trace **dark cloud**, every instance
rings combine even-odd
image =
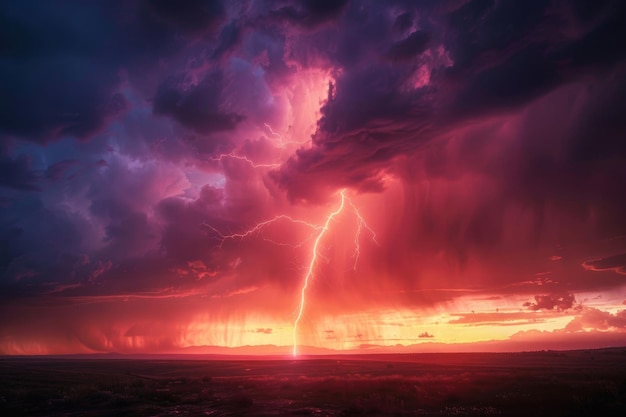
[[[168,259],[149,254],[141,257],[134,257],[130,256],[120,261],[100,260],[67,256],[64,263],[59,264],[59,267],[52,270],[58,276],[64,275],[63,281],[55,280],[50,276],[42,276],[43,281],[38,285],[31,285],[27,295],[32,296],[38,293],[49,294],[54,294],[60,297],[127,297],[131,296],[146,297],[173,297],[183,295],[195,294],[194,288],[198,288],[198,276],[197,267],[185,265],[182,269],[177,268],[178,264]],[[130,275],[134,279],[127,279]]]
[[[282,217],[250,236],[227,238],[282,213],[320,225],[344,188],[378,236],[376,246],[362,230],[358,269],[353,272],[353,231],[361,227],[350,208],[337,217],[319,247],[320,260],[311,293],[310,315],[321,304],[327,311],[357,311],[377,293],[400,306],[420,307],[475,294],[483,301],[506,300],[510,294],[531,298],[521,313],[465,314],[451,319],[452,325],[528,325],[557,310],[581,315],[570,329],[622,329],[621,315],[579,310],[571,292],[621,285],[620,275],[590,271],[625,271],[623,240],[606,243],[606,239],[626,234],[626,117],[625,49],[615,40],[624,38],[624,2],[503,2],[485,0],[359,1],[282,0],[274,2],[168,1],[70,2],[7,1],[0,6],[0,140],[0,292],[5,300],[21,297],[112,299],[205,296],[202,311],[214,312],[214,304],[256,291],[297,293],[315,227]],[[116,333],[112,326],[101,335],[84,331],[84,345],[99,349]],[[121,340],[156,332],[158,327],[143,323],[120,331]],[[371,323],[401,328],[400,318]],[[321,79],[333,79],[320,103]],[[293,205],[294,201],[328,203],[317,207]],[[592,252],[601,258],[580,263]]]
[[[225,10],[220,0],[194,0],[186,1],[184,7],[177,3],[167,0],[147,0],[147,4],[155,18],[174,28],[177,32],[181,32],[185,34],[194,34],[203,33],[213,29],[225,18]]]
[[[20,250],[16,244],[19,240],[23,232],[23,230],[14,222],[8,222],[8,224],[2,224],[0,228],[0,276],[4,276],[6,269],[10,266],[11,262],[17,258],[20,254]],[[3,218],[3,223],[6,222]]]
[[[451,108],[463,116],[480,114],[486,112],[501,112],[511,108],[515,108],[527,103],[532,99],[544,94],[562,82],[557,73],[556,63],[546,62],[543,56],[543,48],[537,45],[529,45],[498,65],[492,64],[487,69],[464,75],[466,87],[461,90],[455,98],[455,102]]]
[[[603,258],[593,260],[585,261],[582,265],[584,269],[595,271],[613,271],[622,274],[626,274],[626,254],[617,254],[619,255],[610,256]]]
[[[418,338],[434,338],[434,335],[431,334],[427,332],[423,332],[418,335]]]
[[[106,122],[120,113],[126,106],[124,98],[115,92],[119,82],[118,71],[122,60],[110,61],[109,51],[116,46],[114,38],[115,28],[109,13],[96,4],[91,7],[76,6],[65,9],[53,2],[42,5],[26,1],[4,3],[0,26],[0,36],[5,46],[1,51],[0,78],[5,86],[0,99],[0,131],[13,135],[44,143],[66,136],[85,138],[100,130]]]
[[[106,236],[104,241],[121,253],[128,254],[133,252],[138,248],[144,248],[145,242],[149,242],[155,239],[155,234],[148,220],[146,213],[120,209],[115,209],[115,214],[111,214],[111,220],[105,230]]]
[[[20,155],[15,158],[13,158],[4,151],[0,153],[0,186],[8,187],[12,189],[28,191],[37,191],[41,189],[39,183],[41,175],[32,169],[31,159],[26,155]]]
[[[430,124],[427,118],[430,112],[418,94],[394,92],[400,85],[400,80],[392,74],[386,74],[383,68],[360,68],[351,77],[341,78],[336,85],[330,85],[328,100],[323,107],[318,130],[313,138],[314,147],[299,150],[278,170],[272,173],[272,177],[287,190],[293,200],[307,199],[316,200],[321,195],[338,188],[351,187],[367,192],[382,192],[381,175],[392,159],[424,142],[428,136]]]
[[[387,54],[389,58],[395,61],[403,61],[412,59],[424,52],[428,45],[430,39],[430,35],[423,31],[417,31],[412,33],[406,38],[393,44],[390,48]]]
[[[78,161],[74,160],[64,160],[56,163],[48,167],[45,174],[46,178],[53,181],[57,181],[61,179],[73,166],[77,165]]]
[[[382,166],[388,166],[394,158],[422,151],[424,144],[464,124],[470,117],[475,119],[508,112],[530,105],[536,100],[568,83],[584,82],[589,65],[601,66],[607,72],[615,61],[608,61],[596,52],[612,47],[597,32],[614,32],[613,16],[607,12],[623,13],[623,7],[614,2],[602,8],[606,12],[586,29],[568,37],[563,35],[578,24],[563,18],[570,10],[567,4],[551,9],[548,2],[535,2],[531,5],[479,1],[470,2],[449,12],[444,7],[434,14],[428,30],[421,30],[385,46],[388,51],[397,50],[399,57],[413,57],[384,67],[369,59],[367,65],[344,67],[338,76],[331,97],[322,108],[322,114],[312,149],[303,150],[290,160],[274,177],[296,199],[316,199],[317,187],[330,188],[353,187],[363,191],[380,191],[382,187],[376,176]],[[360,24],[378,28],[376,32],[387,33],[395,21],[375,22],[362,19]],[[595,51],[588,50],[588,61],[577,59],[578,46],[587,42],[595,44]],[[353,49],[386,45],[379,38],[365,37]],[[422,88],[409,88],[419,66],[427,82]],[[588,124],[595,129],[604,129],[599,112]],[[616,72],[612,88],[620,91],[624,83]],[[449,63],[443,58],[433,61],[434,56],[444,50],[450,55]],[[614,150],[622,142],[602,136]],[[593,136],[571,132],[569,137],[573,145],[574,136],[588,138]],[[611,135],[623,129],[616,123],[611,123]],[[437,35],[443,26],[449,29],[445,35]],[[612,100],[608,91],[602,101]],[[618,114],[617,104],[609,114]],[[558,179],[551,172],[547,180]],[[404,14],[405,28],[410,18]],[[341,61],[335,60],[334,64],[341,68]],[[353,13],[349,7],[345,19]],[[418,54],[429,55],[429,61]]]
[[[335,18],[340,14],[348,2],[348,0],[298,0],[289,5],[273,10],[270,14],[273,18],[284,20],[293,24],[307,28],[313,28],[319,25]]]
[[[138,0],[114,4],[98,1],[87,4],[75,1],[47,3],[43,5],[32,1],[10,1],[3,4],[0,20],[1,57],[0,76],[5,87],[0,98],[0,132],[41,143],[49,143],[67,136],[79,139],[86,139],[101,131],[112,120],[120,116],[130,105],[122,93],[123,75],[138,81],[137,85],[147,86],[152,77],[145,77],[146,71],[152,71],[159,60],[172,59],[186,48],[185,40],[200,38],[219,29],[225,17],[225,11],[220,1],[190,1],[183,8],[171,2],[158,0],[150,1]]]
[[[186,262],[205,258],[210,245],[206,233],[201,226],[211,214],[211,212],[219,208],[223,198],[223,191],[210,186],[204,186],[201,190],[199,198],[191,203],[185,203],[182,199],[174,197],[160,201],[158,208],[158,212],[166,222],[162,235],[161,246],[169,256],[180,262]]]
[[[174,81],[164,83],[159,89],[154,100],[154,114],[159,115],[165,115],[170,116],[182,125],[199,133],[204,134],[234,129],[244,118],[242,115],[232,112],[225,112],[220,109],[220,100],[223,83],[222,73],[215,73],[208,76],[200,83],[187,89],[183,89]]]
[[[406,11],[397,16],[396,20],[395,20],[393,28],[399,32],[402,33],[410,29],[414,22],[414,17],[412,12]]]
[[[515,54],[519,47],[523,47],[531,41],[538,30],[542,30],[547,23],[554,24],[546,13],[549,5],[549,1],[541,0],[525,5],[517,3],[499,3],[492,0],[475,0],[465,2],[459,7],[446,12],[441,16],[447,28],[451,31],[449,40],[455,44],[451,47],[452,56],[457,68],[468,68],[483,62],[488,57],[495,57],[492,52],[498,51],[498,55],[505,58]],[[535,40],[542,44],[545,38],[538,36]],[[543,36],[550,36],[550,31]]]
[[[575,299],[574,294],[565,294],[561,295],[536,295],[534,298],[536,302],[526,302],[522,305],[532,311],[542,310],[553,310],[555,309],[559,311],[566,310],[574,307]]]
[[[2,241],[0,272],[0,286],[7,287],[5,297],[16,291],[35,294],[45,291],[45,283],[55,282],[74,283],[73,271],[79,267],[85,255],[82,245],[87,243],[82,232],[89,232],[89,227],[79,219],[64,211],[57,208],[46,208],[39,199],[40,195],[33,195],[28,198],[15,201],[8,207],[0,224],[0,234]]]
[[[291,288],[298,283],[294,278],[292,266],[289,262],[276,262],[286,256],[293,257],[291,246],[310,236],[311,230],[305,225],[291,228],[292,223],[287,217],[266,226],[263,230],[246,237],[224,237],[231,234],[245,233],[251,226],[274,217],[263,202],[264,194],[253,188],[247,189],[245,183],[248,179],[237,170],[245,169],[244,173],[253,169],[246,163],[239,160],[234,160],[241,165],[227,168],[241,189],[230,192],[207,185],[202,188],[197,199],[191,201],[178,197],[163,199],[157,206],[157,212],[162,222],[162,229],[160,246],[163,254],[180,268],[184,268],[191,262],[201,261],[206,266],[207,270],[219,273],[218,277],[223,277],[236,272],[238,277],[237,286],[252,286],[270,283],[282,287]]]
[[[458,32],[456,48],[450,48],[455,65],[448,71],[451,78],[462,77],[464,88],[458,91],[452,108],[464,115],[505,110],[523,105],[557,87],[585,75],[584,67],[613,65],[612,59],[623,59],[626,55],[613,49],[609,37],[618,36],[615,16],[623,16],[626,11],[618,2],[604,2],[604,15],[591,25],[584,25],[578,20],[580,16],[571,20],[566,19],[577,6],[573,4],[550,5],[546,0],[527,5],[511,3],[504,4],[486,1],[482,2],[470,2],[450,15],[451,22]],[[468,18],[473,24],[467,24]],[[466,24],[454,24],[462,21]],[[590,29],[580,30],[585,26]]]
[[[599,65],[611,65],[624,59],[624,50],[616,46],[613,40],[626,35],[626,29],[621,23],[626,15],[626,6],[622,1],[599,1],[593,4],[583,1],[575,1],[571,3],[571,8],[574,19],[570,28],[577,40],[563,49],[560,56],[570,58],[574,65],[583,67]],[[593,24],[600,21],[600,24]]]
[[[221,59],[227,52],[231,50],[236,46],[242,41],[242,29],[238,21],[231,21],[222,28],[219,38],[219,42],[213,54],[213,59]]]

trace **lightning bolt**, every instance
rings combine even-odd
[[[273,130],[273,129],[268,123],[264,123],[264,126],[269,130],[270,134],[280,139],[281,147],[283,146],[283,140],[282,135],[281,135]]]
[[[220,242],[219,247],[221,248],[226,240],[238,239],[240,240],[254,235],[259,233],[268,226],[281,220],[286,220],[296,224],[300,224],[311,228],[317,230],[322,227],[299,219],[295,219],[287,215],[278,215],[271,219],[264,221],[258,223],[251,228],[243,232],[239,233],[225,234],[218,230],[218,229],[207,223],[203,223],[202,226],[209,228],[216,233]],[[310,238],[292,247],[298,247],[300,246],[310,239]],[[282,245],[280,242],[276,244]],[[275,243],[270,240],[265,240]]]
[[[319,244],[323,237],[328,231],[330,224],[334,217],[341,213],[345,205],[345,190],[340,191],[341,201],[339,208],[329,214],[320,232],[316,238],[312,250],[312,254],[307,271],[304,278],[303,285],[300,292],[300,301],[298,313],[293,326],[293,356],[297,356],[297,331],[298,325],[302,317],[305,305],[306,293],[310,280],[312,277],[314,268],[317,262]]]
[[[238,155],[233,153],[227,154],[221,154],[216,157],[210,159],[213,161],[222,162],[224,159],[228,158],[240,160],[246,162],[254,168],[276,168],[280,167],[280,163],[274,163],[262,164],[256,163],[245,156]]]
[[[316,267],[320,259],[326,259],[320,251],[320,245],[327,234],[334,220],[349,206],[355,217],[357,224],[354,239],[354,263],[352,269],[356,270],[361,253],[360,239],[364,231],[369,233],[373,242],[378,245],[375,232],[366,222],[358,209],[351,199],[346,196],[346,189],[339,191],[340,200],[338,207],[333,211],[327,214],[322,225],[315,224],[302,220],[293,218],[287,215],[279,215],[267,220],[260,222],[246,230],[236,233],[224,233],[215,227],[205,222],[201,225],[212,231],[219,241],[219,247],[222,248],[225,242],[231,240],[240,241],[260,234],[271,225],[281,221],[287,221],[293,224],[307,227],[312,230],[310,235],[295,245],[264,239],[272,244],[290,246],[297,249],[313,239],[309,260],[299,293],[299,302],[296,316],[293,323],[293,357],[298,355],[298,329],[307,304],[307,292],[309,285],[315,274]],[[239,155],[240,149],[227,153],[223,153],[210,160],[222,163],[227,159],[235,159],[246,163],[255,168],[279,168],[281,163],[258,163],[244,155]],[[282,135],[274,130],[270,124],[263,123],[272,138],[272,143],[280,149],[280,156],[274,160],[281,160],[288,145],[296,145],[301,146],[308,142],[286,141]]]
[[[239,160],[245,162],[254,168],[279,168],[281,164],[279,163],[258,163],[250,159],[246,156],[236,154],[234,151],[230,153],[223,153],[215,157],[211,158],[212,161],[221,162],[225,159],[234,159]],[[281,151],[280,156],[281,156],[287,145],[292,144],[300,145],[303,143],[292,141],[285,141],[282,135],[273,130],[273,129],[268,123],[264,123],[264,125],[272,136],[278,139],[279,142],[278,147]]]
[[[264,123],[264,125],[268,130],[271,135],[278,138],[279,139],[280,147],[281,151],[284,151],[288,144],[289,145],[303,145],[304,143],[305,142],[289,141],[285,141],[282,135],[273,130],[273,129],[268,123]]]
[[[340,199],[338,207],[327,215],[323,224],[318,225],[302,220],[293,218],[287,215],[279,215],[267,220],[260,222],[243,232],[228,234],[223,233],[212,225],[205,223],[203,225],[214,232],[220,241],[220,249],[226,240],[241,240],[259,234],[270,225],[282,220],[312,228],[314,232],[307,238],[295,245],[288,245],[294,248],[300,247],[314,237],[310,258],[299,294],[299,304],[293,327],[293,356],[297,356],[298,338],[298,327],[303,316],[306,304],[307,291],[320,258],[324,259],[324,255],[320,253],[320,244],[328,232],[334,219],[342,213],[348,204],[357,219],[357,228],[354,239],[355,249],[353,270],[355,270],[360,256],[360,241],[361,235],[364,230],[370,233],[372,241],[378,245],[375,232],[366,222],[358,209],[351,199],[346,196],[346,191],[342,189],[339,193]],[[269,242],[280,245],[287,245],[283,243],[276,242],[266,239]]]
[[[360,256],[360,237],[363,229],[367,230],[372,236],[372,241],[378,245],[376,238],[376,234],[370,226],[365,221],[359,210],[347,196],[346,198],[345,189],[340,192],[340,205],[336,210],[327,215],[326,220],[323,226],[319,228],[319,233],[316,238],[313,246],[310,260],[300,292],[300,302],[298,312],[293,325],[293,356],[297,356],[297,332],[298,326],[303,314],[306,302],[306,295],[309,283],[314,274],[314,270],[319,258],[323,256],[319,254],[319,245],[324,236],[328,231],[332,220],[343,211],[347,201],[357,218],[357,229],[354,240],[355,246],[355,261],[353,265],[353,270],[355,270]]]

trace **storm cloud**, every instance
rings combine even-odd
[[[149,349],[166,350],[197,344],[237,345],[287,342],[307,270],[313,269],[301,332],[306,343],[340,349],[356,345],[355,334],[381,344],[432,339],[446,343],[454,336],[445,326],[463,326],[469,333],[492,326],[537,326],[538,331],[557,331],[555,317],[575,315],[569,329],[623,330],[614,300],[622,300],[626,245],[626,98],[626,50],[615,40],[626,38],[626,7],[622,1],[568,1],[500,2],[485,0],[451,1],[188,1],[184,5],[162,0],[14,2],[0,5],[0,256],[0,291],[6,323],[0,326],[0,352],[28,352],[29,345],[53,352],[141,349],[130,341],[144,338]],[[166,321],[167,335],[159,336],[150,314],[169,305],[181,310]],[[583,306],[576,303],[595,291],[603,296],[601,305]]]

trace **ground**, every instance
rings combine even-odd
[[[100,358],[0,357],[0,415],[7,416],[361,416],[619,416],[626,415],[626,348],[559,352],[380,355],[325,356],[295,358],[205,358],[196,355],[192,359],[170,358]]]

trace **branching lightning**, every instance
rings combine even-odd
[[[273,130],[271,126],[268,123],[264,123],[264,125],[269,131],[271,135],[276,137],[279,138],[281,147],[282,148],[284,147],[284,143],[283,140],[282,135],[281,135]]]
[[[363,229],[370,233],[372,241],[377,244],[375,232],[365,221],[357,207],[346,195],[346,191],[342,190],[339,194],[340,198],[340,203],[338,207],[327,215],[323,225],[318,225],[302,220],[293,218],[287,215],[279,215],[265,221],[260,222],[243,232],[226,234],[209,224],[205,223],[203,225],[214,232],[220,242],[219,248],[228,240],[241,240],[259,234],[267,227],[279,221],[284,220],[311,228],[313,233],[297,244],[288,246],[296,248],[300,247],[310,240],[314,238],[310,258],[299,294],[299,304],[293,326],[293,355],[297,357],[298,337],[298,327],[303,316],[306,304],[307,289],[314,275],[316,266],[320,259],[325,259],[320,250],[320,245],[323,239],[328,232],[334,219],[342,213],[347,205],[352,209],[357,221],[357,228],[354,239],[355,248],[353,269],[355,270],[360,256],[360,240]],[[280,245],[288,245],[287,244],[265,239],[269,242]]]
[[[221,162],[227,158],[235,159],[243,161],[249,164],[254,168],[277,168],[281,165],[278,163],[272,163],[262,164],[256,163],[245,156],[239,155],[232,153],[227,154],[221,154],[216,157],[210,159],[214,161]]]
[[[377,245],[379,245],[376,239],[376,234],[367,223],[366,223],[358,209],[349,198],[348,201],[354,212],[357,218],[357,230],[355,234],[354,242],[355,246],[354,259],[353,270],[356,271],[357,266],[360,255],[360,239],[361,233],[363,229],[367,230],[371,235],[372,241]]]
[[[223,153],[215,157],[211,158],[212,161],[221,162],[226,159],[234,159],[246,162],[253,168],[279,168],[281,164],[279,163],[258,163],[243,155],[239,155],[233,151],[234,152],[228,153]],[[278,139],[278,147],[281,151],[281,157],[283,152],[288,144],[293,144],[302,145],[298,142],[285,141],[282,135],[273,130],[273,128],[268,124],[264,122],[264,126],[268,129],[270,135]]]
[[[291,222],[291,223],[304,225],[318,231],[322,227],[299,219],[295,219],[287,215],[278,215],[271,219],[258,223],[251,228],[243,232],[239,233],[225,234],[218,230],[218,229],[207,223],[203,223],[202,225],[210,229],[216,233],[217,237],[220,242],[219,247],[221,248],[225,241],[235,239],[243,239],[259,233],[268,226],[281,220],[286,220]],[[293,247],[299,247],[311,238],[310,236],[307,240],[296,245]]]
[[[286,215],[279,215],[261,222],[242,232],[226,234],[208,223],[202,225],[212,231],[219,242],[219,247],[222,248],[225,242],[231,240],[242,240],[262,233],[267,227],[280,221],[287,221],[293,224],[305,226],[312,230],[310,235],[298,243],[294,244],[279,242],[269,239],[264,240],[277,245],[298,248],[313,239],[309,260],[300,290],[297,312],[293,325],[293,355],[298,356],[298,328],[305,310],[307,293],[309,285],[315,274],[316,267],[320,259],[327,260],[320,250],[321,242],[328,233],[332,223],[344,210],[348,205],[356,217],[357,225],[354,240],[354,262],[352,270],[356,270],[361,253],[360,239],[363,231],[367,231],[371,236],[372,241],[378,245],[375,232],[365,221],[357,207],[346,195],[346,191],[342,189],[339,193],[340,201],[338,207],[327,215],[322,225],[314,224],[300,219],[296,219]],[[221,154],[211,160],[221,162],[228,158],[244,161],[254,168],[278,168],[280,163],[257,163],[247,157],[232,152],[228,154]],[[303,145],[297,142],[285,142],[282,136],[278,133],[268,124],[264,122],[264,125],[272,136],[278,139],[281,152],[289,144]]]
[[[289,145],[303,145],[303,142],[291,141],[285,141],[282,135],[273,130],[273,129],[268,123],[264,123],[264,125],[268,130],[271,135],[279,139],[279,140],[281,152],[284,151],[288,144]]]

